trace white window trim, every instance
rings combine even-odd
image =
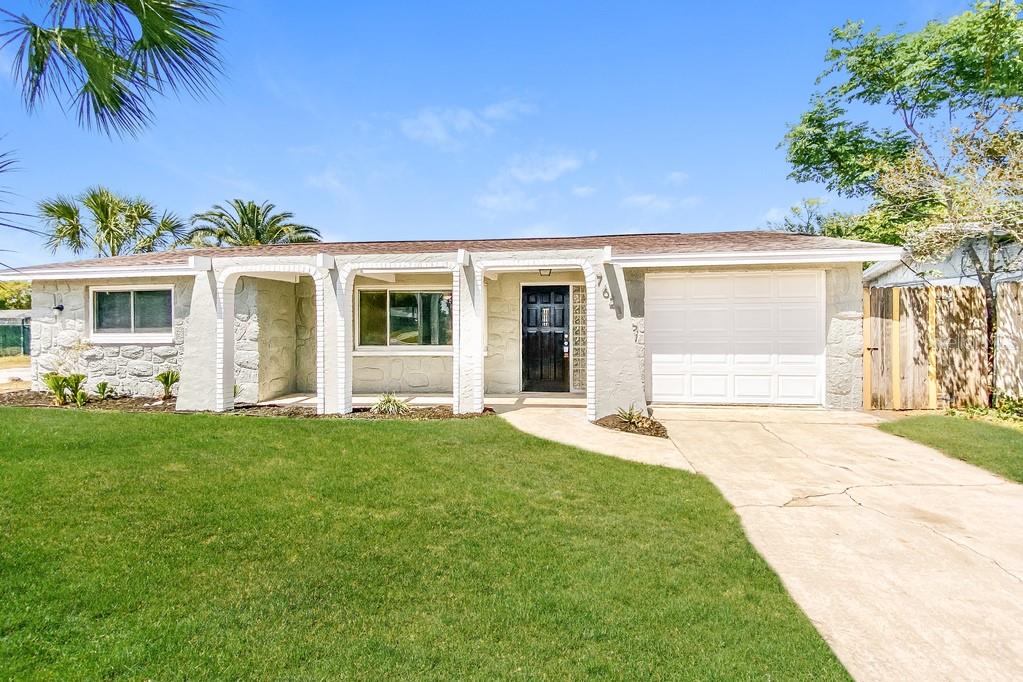
[[[370,284],[360,285],[354,288],[353,317],[353,329],[354,345],[353,356],[389,356],[394,355],[417,356],[449,356],[454,354],[454,345],[391,345],[390,340],[390,323],[389,304],[391,291],[411,291],[421,293],[437,293],[453,296],[453,290],[449,287],[411,284],[389,285],[383,282],[384,286],[377,286]],[[385,337],[388,342],[384,345],[361,345],[360,299],[362,291],[385,292],[387,304],[385,315],[386,326]],[[452,332],[456,321],[452,318]]]
[[[173,342],[173,335],[175,300],[174,284],[155,284],[151,285],[137,284],[135,285],[106,285],[88,288],[87,293],[88,300],[87,341],[93,344],[164,344]],[[171,298],[171,331],[158,333],[136,332],[104,332],[95,330],[96,313],[95,308],[95,294],[100,293],[134,291],[169,291]],[[131,297],[131,321],[134,328],[134,297]]]

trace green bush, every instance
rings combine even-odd
[[[395,416],[406,415],[412,410],[407,401],[401,399],[392,393],[384,393],[371,408],[371,413]]]
[[[163,399],[168,401],[172,396],[172,388],[180,379],[180,373],[174,370],[168,370],[157,375],[156,380],[163,386]]]
[[[53,403],[58,406],[62,406],[68,404],[68,395],[67,391],[68,381],[68,377],[54,372],[50,372],[42,375],[42,380],[46,387],[53,395]]]
[[[96,394],[101,400],[105,400],[106,398],[110,397],[111,393],[110,387],[108,382],[104,381],[97,383],[96,388]]]
[[[75,404],[79,407],[83,407],[88,401],[88,393],[84,390],[79,389],[74,395],[74,400]]]

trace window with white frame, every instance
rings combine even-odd
[[[138,336],[164,336],[172,334],[173,316],[173,290],[171,286],[159,287],[125,287],[93,289],[91,293],[91,334],[96,337],[129,335]]]
[[[379,289],[365,289],[358,292],[359,333],[358,346],[450,346],[452,342],[452,295],[450,291]]]

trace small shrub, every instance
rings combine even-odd
[[[81,389],[74,394],[74,398],[75,404],[79,407],[83,407],[88,401],[88,395],[86,391]]]
[[[62,406],[68,404],[68,394],[67,390],[68,384],[68,377],[55,372],[50,372],[43,375],[42,380],[46,387],[53,395],[53,403],[57,406]]]
[[[96,383],[96,393],[100,400],[104,400],[111,396],[111,392],[110,387],[108,382],[104,381]]]
[[[638,410],[633,402],[628,409],[620,408],[617,411],[617,415],[620,420],[631,427],[636,428],[640,428],[643,424],[646,418],[642,411]]]
[[[371,408],[371,413],[395,416],[406,415],[412,410],[407,401],[398,398],[394,393],[384,393]]]
[[[163,386],[163,399],[168,401],[172,396],[172,388],[180,379],[180,372],[173,370],[168,370],[157,375],[156,380]]]
[[[85,375],[78,373],[68,374],[66,378],[66,389],[69,400],[75,400],[79,391],[83,390],[86,379]]]
[[[1002,395],[996,400],[995,409],[998,417],[1005,419],[1023,419],[1023,398],[1006,396]]]

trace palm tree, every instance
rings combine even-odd
[[[275,212],[275,204],[266,201],[261,204],[239,199],[229,201],[229,209],[217,204],[208,211],[193,215],[191,219],[193,228],[184,239],[190,245],[210,244],[236,246],[318,242],[322,236],[316,228],[291,222],[294,216],[290,211]]]
[[[59,100],[63,109],[76,108],[81,125],[98,128],[109,134],[136,134],[152,120],[151,101],[154,95],[186,91],[198,97],[211,93],[215,76],[221,71],[217,32],[222,7],[219,3],[189,0],[50,0],[44,18],[38,23],[27,16],[0,9],[11,28],[0,34],[0,48],[16,44],[15,71],[26,106],[31,110],[49,96]]]
[[[39,202],[39,216],[48,228],[46,247],[54,252],[63,247],[78,255],[89,250],[99,257],[151,252],[164,249],[177,244],[185,235],[188,225],[175,215],[166,211],[158,215],[154,207],[144,199],[124,197],[102,187],[88,189],[77,197],[61,196]],[[83,219],[83,209],[88,215],[88,225]]]

